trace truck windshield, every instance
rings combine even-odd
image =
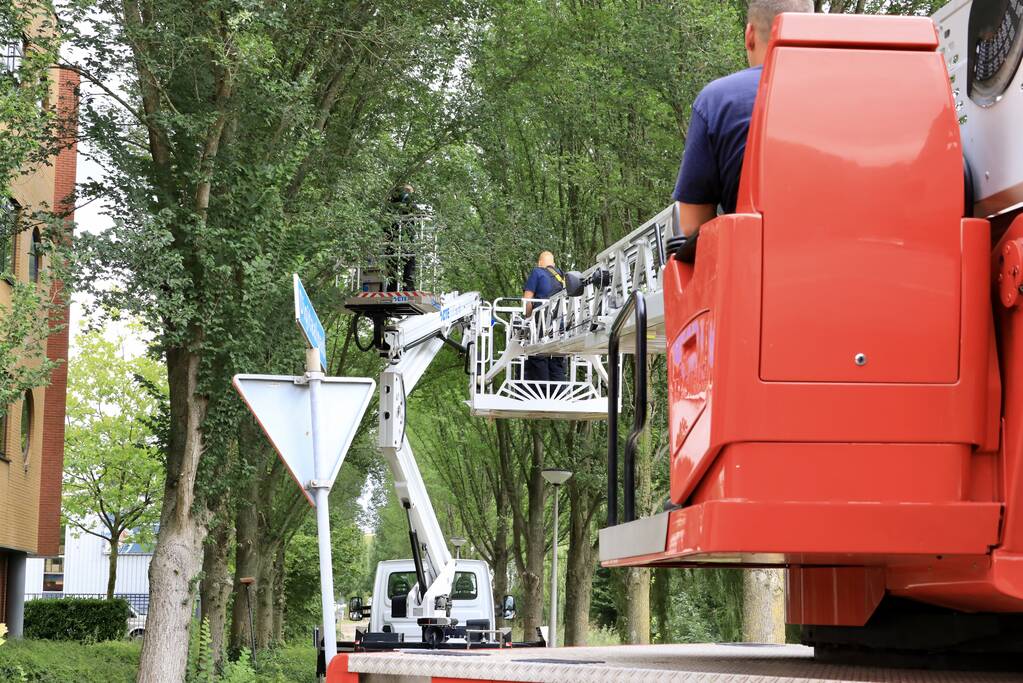
[[[477,582],[475,574],[471,572],[456,572],[452,586],[451,599],[456,600],[472,600],[477,598],[478,594]],[[416,576],[414,571],[393,572],[388,576],[387,593],[389,599],[396,597],[407,595],[416,582]]]

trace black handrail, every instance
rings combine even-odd
[[[618,485],[617,477],[618,457],[618,408],[620,389],[619,383],[620,371],[619,343],[621,333],[629,314],[634,312],[635,320],[634,330],[635,338],[634,365],[635,385],[633,426],[627,438],[623,462],[623,514],[625,523],[635,520],[635,453],[637,441],[645,428],[647,420],[647,317],[644,295],[635,290],[618,313],[611,327],[608,350],[608,527],[618,525],[617,513]]]

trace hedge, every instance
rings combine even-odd
[[[137,675],[140,649],[139,641],[109,642],[86,644],[47,641],[9,640],[0,647],[0,683],[134,683]],[[281,645],[258,654],[258,673],[249,673],[247,666],[233,666],[234,674],[211,678],[219,683],[316,683],[315,671],[316,651],[308,644]]]
[[[127,623],[130,613],[128,602],[122,599],[110,599],[61,598],[32,600],[25,602],[24,634],[26,638],[33,639],[91,642],[123,639],[126,635]]]
[[[138,669],[140,645],[137,641],[108,642],[87,644],[63,642],[22,640],[14,639],[0,646],[0,680],[4,683],[134,683]]]

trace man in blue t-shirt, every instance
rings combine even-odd
[[[702,224],[716,217],[719,206],[722,213],[734,213],[746,142],[753,108],[773,22],[776,16],[784,12],[814,12],[814,0],[749,0],[744,42],[750,68],[710,82],[694,100],[690,124],[686,135],[685,150],[673,195],[678,205],[680,229],[688,237],[696,234]]]
[[[525,283],[523,295],[523,299],[547,299],[564,288],[564,273],[556,267],[553,254],[549,251],[543,251],[539,256],[536,267],[531,271]],[[532,381],[566,381],[566,358],[558,356],[535,356],[526,358],[524,379]],[[533,308],[533,303],[526,301],[526,316],[531,315]]]

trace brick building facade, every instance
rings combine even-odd
[[[31,389],[17,402],[6,407],[5,418],[0,423],[0,622],[6,622],[12,636],[20,635],[23,620],[25,565],[29,556],[57,555],[61,539],[60,512],[63,459],[68,343],[68,310],[66,306],[48,322],[55,331],[46,341],[47,358],[60,361],[47,386]],[[75,186],[77,148],[74,140],[76,131],[78,75],[70,70],[55,68],[50,73],[49,101],[39,106],[54,106],[68,139],[50,165],[42,165],[15,179],[9,189],[14,201],[0,208],[16,221],[23,212],[46,207],[65,215],[69,231],[73,218],[73,205],[68,203]],[[48,267],[47,258],[33,246],[42,239],[38,230],[25,228],[1,242],[3,271],[0,275],[0,305],[9,306],[14,281],[32,282]],[[50,294],[59,296],[62,291],[61,283],[54,283]]]

